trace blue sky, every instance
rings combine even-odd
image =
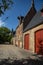
[[[15,4],[11,7],[12,8],[6,11],[4,15],[2,15],[2,17],[0,17],[0,26],[5,26],[5,27],[8,27],[9,29],[12,29],[13,28],[15,30],[17,26],[19,24],[19,22],[17,18],[18,16],[25,16],[30,9],[32,5],[32,0],[13,0]],[[34,0],[35,7],[38,12],[42,8],[43,0]],[[7,16],[10,18],[6,19]],[[6,20],[5,19],[6,19]]]

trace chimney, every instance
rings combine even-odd
[[[34,0],[32,0],[32,5],[34,8]]]
[[[22,22],[24,21],[22,21],[24,17],[23,16],[19,16],[16,18],[18,18],[20,25]]]

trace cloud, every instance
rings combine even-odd
[[[5,22],[3,22],[0,18],[0,27],[5,26]]]

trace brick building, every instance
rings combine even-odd
[[[22,48],[23,42],[23,19],[24,17],[23,16],[19,16],[18,18],[19,22],[19,24],[16,29],[16,45],[21,48]]]
[[[15,40],[16,38],[16,43],[15,43],[18,47],[22,48],[22,47],[27,50],[29,50],[34,53],[43,54],[43,8],[39,11],[37,12],[34,5],[34,0],[32,0],[32,5],[29,11],[28,12],[25,17],[22,16],[18,17],[19,21],[19,24],[16,29],[16,34],[15,32],[16,37]]]
[[[32,6],[29,12],[29,14],[27,14],[27,19],[25,16],[24,20],[25,18],[26,20],[25,19],[24,22],[28,22],[29,23],[25,23],[25,26],[23,27],[25,27],[23,31],[23,48],[29,50],[34,53],[41,54],[43,55],[43,7],[40,11],[36,12],[34,4],[34,0],[33,1]],[[28,25],[26,25],[26,24],[27,24]]]
[[[23,40],[24,48],[25,49],[32,51],[34,53],[43,54],[43,14],[42,16],[43,13],[43,9],[41,10],[35,14],[35,15],[30,22],[26,27],[24,30],[23,36]]]

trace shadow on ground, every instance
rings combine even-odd
[[[7,59],[4,59],[0,61],[0,65],[43,65],[43,60],[40,60],[28,59],[17,60],[13,60],[9,59],[11,60]]]

